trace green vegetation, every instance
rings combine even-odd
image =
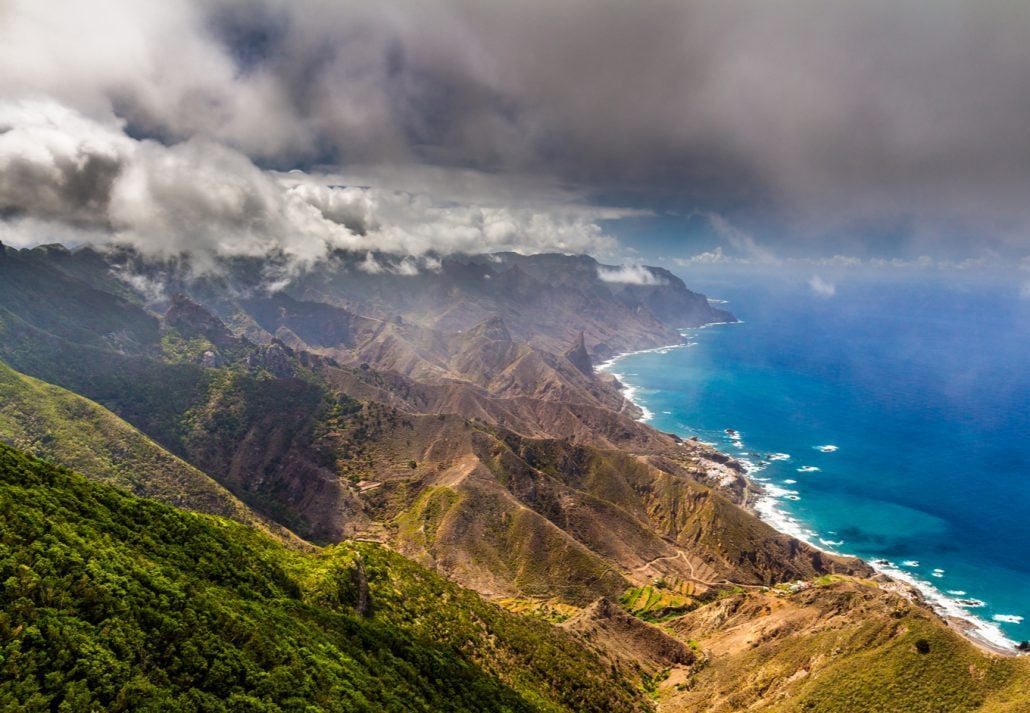
[[[827,574],[813,580],[813,584],[816,586],[828,586],[836,582],[844,580],[841,576],[832,574]]]
[[[0,262],[0,304],[45,332],[81,344],[108,348],[115,347],[133,352],[145,349],[159,340],[157,320],[138,305],[111,291],[117,281],[109,277],[104,289],[100,289],[61,269],[68,265],[70,256],[63,248],[7,251]]]
[[[412,507],[398,516],[395,521],[398,526],[400,536],[403,541],[427,549],[432,547],[443,520],[461,500],[461,496],[451,488],[442,487],[428,487],[418,497]]]
[[[101,404],[178,455],[184,455],[179,445],[184,435],[182,417],[186,411],[205,399],[214,372],[193,364],[168,364],[141,356],[131,355],[71,342],[41,330],[0,306],[0,358],[20,372],[67,389]]]
[[[199,511],[226,516],[250,524],[258,524],[258,518],[231,494],[205,474],[165,450],[127,423],[97,404],[65,390],[19,373],[0,361],[0,439],[17,448],[76,470],[93,479],[112,484],[139,495]]]
[[[205,352],[217,349],[209,340],[202,336],[184,337],[175,329],[168,329],[162,334],[161,339],[162,354],[169,363],[201,363]]]
[[[693,590],[690,583],[678,583],[673,587],[662,579],[654,584],[629,588],[620,598],[620,603],[626,611],[648,622],[655,623],[669,619],[696,608],[699,604],[693,597],[686,595]]]
[[[506,609],[515,613],[538,617],[553,624],[559,624],[567,621],[581,610],[576,607],[567,604],[555,599],[533,599],[512,597],[499,599],[498,603]]]
[[[746,710],[775,711],[781,713],[896,713],[930,713],[967,711],[1025,713],[1030,709],[1030,660],[997,657],[984,653],[925,609],[860,579],[841,577],[834,582],[785,594],[753,590],[714,601],[668,624],[670,630],[696,649],[715,651],[682,682],[663,692],[672,700],[662,700],[672,710],[723,712]]]
[[[645,706],[639,692],[564,633],[543,622],[511,614],[393,553],[370,544],[346,544],[318,551],[298,552],[236,522],[184,511],[136,498],[0,444],[0,708],[33,711],[146,710],[217,711],[331,710],[404,711],[640,710]]]
[[[325,389],[299,378],[276,379],[264,374],[249,374],[232,368],[208,369],[196,364],[171,364],[141,356],[132,356],[72,343],[43,332],[0,307],[0,357],[18,371],[73,391],[112,411],[164,448],[214,478],[253,509],[306,537],[330,540],[338,534],[321,522],[311,522],[310,514],[290,500],[289,466],[295,474],[334,468],[333,447],[321,441],[316,430],[334,403]]]
[[[874,621],[866,622],[855,630],[848,655],[798,692],[792,705],[783,709],[832,713],[848,711],[897,711],[926,712],[992,709],[987,704],[989,700],[999,703],[1010,697],[1008,690],[1028,674],[1018,661],[988,658],[961,637],[917,611],[903,617],[900,629],[889,631]],[[1013,706],[1012,711],[1028,709]]]

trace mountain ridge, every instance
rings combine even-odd
[[[612,272],[588,256],[441,256],[438,268],[405,275],[383,255],[379,274],[363,272],[358,255],[343,254],[268,291],[276,260],[225,259],[218,273],[193,275],[187,260],[154,261],[126,249],[68,251],[52,247],[2,252],[0,300],[0,358],[18,371],[17,386],[34,376],[48,401],[91,399],[91,419],[114,419],[201,478],[210,478],[234,501],[319,546],[371,540],[525,615],[562,622],[591,652],[620,670],[632,668],[644,690],[675,710],[695,690],[718,711],[742,702],[785,711],[800,700],[822,701],[816,710],[834,710],[819,691],[788,685],[774,701],[757,691],[731,700],[717,671],[744,672],[752,659],[728,648],[721,668],[691,642],[728,633],[692,623],[709,616],[726,623],[725,604],[743,596],[759,613],[785,585],[869,581],[874,573],[861,561],[829,555],[775,531],[747,509],[755,488],[737,462],[701,443],[657,431],[643,423],[615,380],[594,370],[593,361],[617,351],[663,345],[681,339],[680,328],[733,315],[715,310],[670,273],[650,267],[646,284],[611,282]],[[832,620],[836,588],[817,586],[806,632]],[[160,486],[160,470],[121,455],[111,463],[147,485]],[[17,423],[29,445],[60,423],[21,416]],[[806,662],[771,650],[772,668],[802,677]],[[847,626],[896,606],[878,593],[875,608],[856,609]],[[115,453],[116,436],[97,431],[95,452]],[[72,462],[76,455],[51,449],[39,453]],[[859,685],[836,670],[839,686]],[[931,634],[944,624],[925,614]],[[654,658],[647,650],[652,644],[669,655]]]

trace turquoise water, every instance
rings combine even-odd
[[[855,280],[837,284],[832,298],[815,297],[804,280],[750,280],[748,285],[701,284],[687,278],[688,284],[724,299],[743,323],[685,331],[692,346],[627,355],[608,367],[633,389],[632,398],[649,410],[653,426],[685,436],[695,435],[755,465],[754,477],[769,485],[762,512],[773,524],[826,549],[892,563],[880,566],[918,583],[946,611],[978,619],[984,637],[1014,641],[1029,639],[1030,599],[1030,303],[1014,285],[956,285],[938,281],[908,283]]]

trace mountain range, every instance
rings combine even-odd
[[[75,708],[77,700],[117,710],[133,695],[184,709],[226,709],[453,710],[1026,710],[1030,673],[1024,661],[987,655],[953,632],[907,588],[884,579],[859,560],[827,554],[770,528],[747,509],[755,494],[740,465],[707,445],[651,429],[613,377],[595,371],[594,364],[617,353],[679,343],[682,329],[735,319],[660,267],[625,273],[583,255],[434,255],[417,260],[341,252],[302,270],[275,255],[197,263],[188,256],[153,257],[126,247],[14,249],[0,245],[0,435],[8,526],[6,531],[4,646],[0,700],[29,709]],[[83,541],[104,541],[88,579],[126,578],[134,607],[97,606],[116,589],[68,586],[80,573]],[[52,553],[39,554],[32,545],[41,521],[51,522]],[[81,667],[37,652],[47,645],[89,657]],[[201,677],[193,654],[224,661],[225,673]],[[211,623],[198,642],[174,633],[197,617]],[[178,620],[165,622],[152,613],[165,590]],[[125,646],[96,642],[111,626],[127,630]],[[326,671],[321,679],[299,671],[312,655]],[[60,644],[40,631],[86,632]],[[214,564],[193,555],[206,546],[227,560]],[[104,660],[120,662],[111,677],[98,676]],[[281,639],[253,628],[267,619]],[[187,607],[182,592],[200,593]]]

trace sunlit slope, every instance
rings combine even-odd
[[[76,470],[95,480],[109,483],[136,494],[178,506],[231,518],[250,524],[260,524],[260,518],[224,488],[205,474],[167,451],[129,424],[100,405],[66,390],[20,373],[0,361],[0,440],[34,455]]]
[[[24,710],[264,710],[411,711],[631,711],[645,708],[637,689],[565,633],[543,622],[510,614],[393,553],[373,545],[342,545],[317,552],[298,552],[233,521],[183,511],[135,497],[0,445],[0,575],[5,583],[0,600],[0,708]]]
[[[663,693],[664,710],[726,712],[746,709],[783,712],[877,712],[1030,711],[1030,660],[997,657],[984,652],[952,630],[935,615],[872,582],[842,577],[823,577],[807,588],[785,587],[732,594],[665,624],[668,632],[680,640],[691,643],[699,655],[693,670],[670,676]]]

